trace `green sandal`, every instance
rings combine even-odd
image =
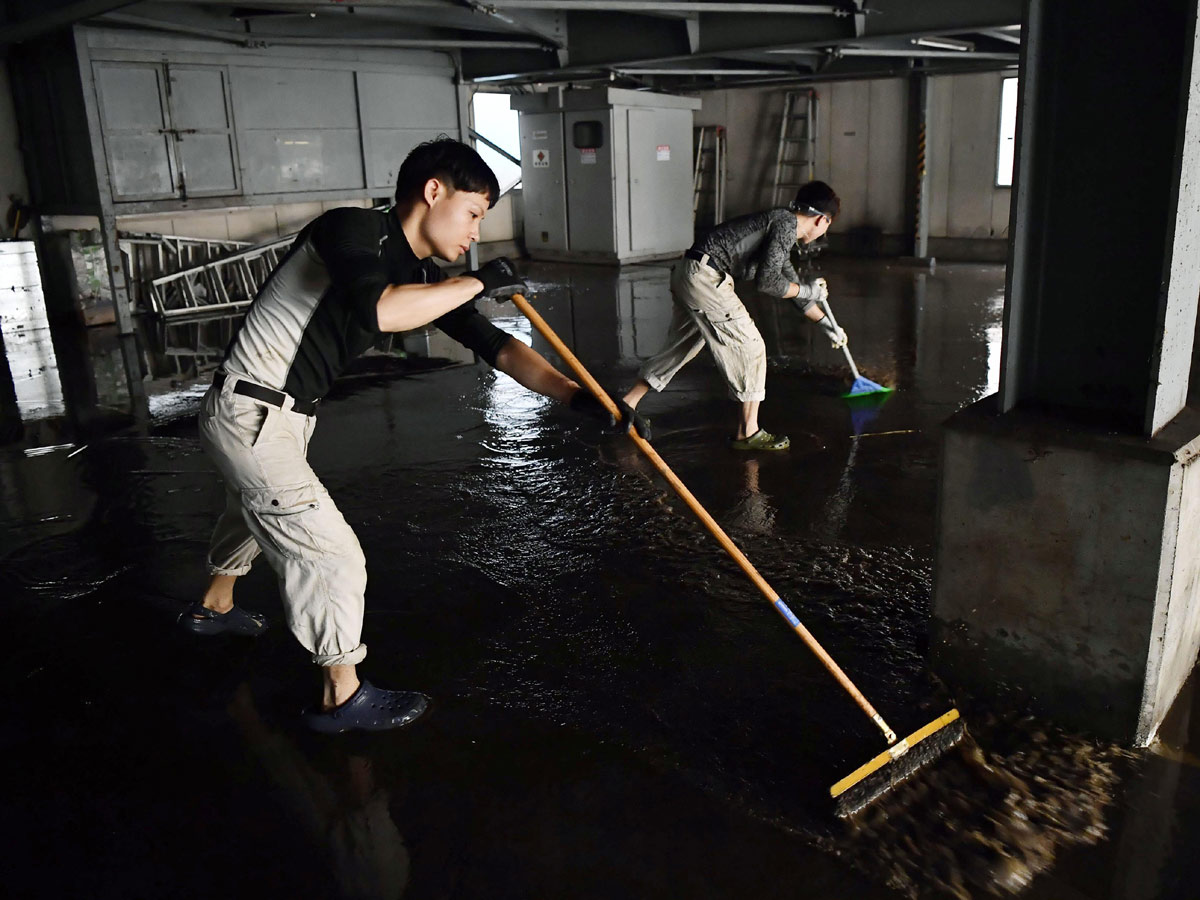
[[[784,450],[790,448],[790,439],[786,436],[775,436],[760,428],[755,434],[743,439],[731,439],[730,444],[731,448],[738,450],[756,450],[771,451]]]

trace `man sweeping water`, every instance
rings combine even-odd
[[[233,604],[233,586],[261,552],[278,576],[288,626],[322,672],[322,699],[305,714],[306,723],[317,731],[382,730],[407,724],[427,709],[428,698],[418,692],[383,690],[358,677],[357,668],[368,652],[361,640],[367,570],[359,541],[306,459],[318,403],[347,364],[388,333],[406,331],[431,323],[524,386],[605,423],[613,420],[597,400],[529,347],[497,328],[474,307],[477,297],[505,299],[526,289],[509,260],[501,259],[448,279],[431,258],[454,261],[479,239],[480,221],[501,196],[495,175],[473,148],[447,137],[417,146],[400,167],[395,206],[387,212],[349,208],[328,211],[306,226],[260,290],[203,401],[199,422],[201,442],[224,477],[228,501],[212,537],[208,559],[210,579],[205,595],[180,616],[180,626],[196,634],[261,634],[266,620]],[[625,410],[643,435],[646,427],[631,410]]]
[[[845,346],[847,337],[819,305],[829,294],[824,278],[800,278],[791,265],[790,254],[796,242],[807,244],[823,236],[840,210],[840,199],[826,183],[814,181],[800,187],[789,206],[743,216],[720,225],[692,247],[672,270],[671,289],[674,309],[664,348],[641,367],[638,382],[623,398],[633,410],[650,390],[661,392],[680,369],[707,344],[728,387],[729,395],[741,404],[731,446],[738,450],[785,450],[791,445],[788,436],[772,434],[759,426],[759,404],[765,399],[766,349],[764,341],[734,287],[734,279],[753,280],[758,290],[772,297],[802,301],[804,314],[824,330],[835,349]]]

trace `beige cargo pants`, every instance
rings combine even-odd
[[[685,258],[674,264],[671,280],[671,291],[674,307],[665,347],[642,366],[638,376],[656,391],[662,391],[681,368],[698,354],[701,348],[707,344],[728,386],[730,397],[741,402],[765,399],[766,361],[765,343],[744,305],[735,292],[733,279],[696,260]]]
[[[223,475],[227,492],[226,505],[212,536],[208,560],[210,574],[244,575],[261,551],[278,577],[288,626],[319,666],[358,664],[366,655],[366,646],[361,643],[366,579],[365,559],[357,538],[307,462],[306,455],[316,418],[292,411],[290,397],[281,409],[233,392],[238,378],[230,373],[221,388],[210,388],[203,400],[199,421],[200,441]]]

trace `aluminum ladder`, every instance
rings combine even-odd
[[[724,126],[711,125],[694,127],[693,202],[693,227],[714,227],[725,220],[725,194],[727,163],[726,130]],[[701,213],[702,203],[706,212]]]
[[[813,179],[816,155],[817,130],[816,126],[817,98],[816,93],[812,88],[785,93],[776,159],[772,199],[772,206],[784,206],[791,200],[797,188]]]

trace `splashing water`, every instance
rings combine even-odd
[[[917,774],[846,821],[846,832],[836,851],[861,870],[910,898],[945,896],[960,898],[1019,895],[1054,865],[1057,855],[1070,846],[1097,844],[1108,836],[1105,818],[1120,779],[1118,764],[1135,756],[1119,747],[1072,735],[1029,718],[986,716],[976,730],[978,741],[970,733],[946,757]]]

